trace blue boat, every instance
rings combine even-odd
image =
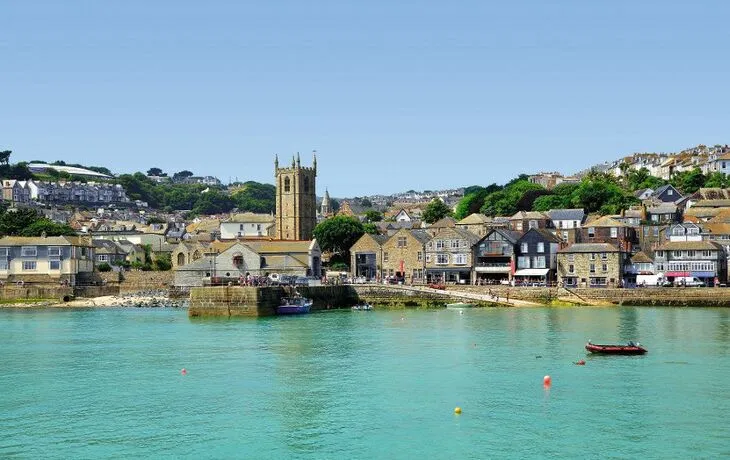
[[[296,315],[309,313],[311,307],[313,303],[313,300],[299,296],[294,297],[286,297],[282,298],[282,304],[276,307],[276,311],[277,315]]]

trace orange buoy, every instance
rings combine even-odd
[[[460,414],[462,413],[462,409],[461,408],[457,406],[454,410],[455,415],[456,414]]]
[[[551,378],[549,375],[545,375],[543,379],[544,386],[548,387],[551,386]]]
[[[187,375],[187,371],[184,367],[181,371],[182,376],[183,375]]]

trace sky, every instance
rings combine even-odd
[[[275,153],[284,161],[300,151],[303,165],[310,165],[312,149],[318,152],[317,194],[347,197],[506,182],[517,174],[556,170],[567,174],[636,152],[670,152],[700,144],[730,144],[730,26],[730,1],[561,1],[539,0],[507,1],[470,0],[266,1],[73,1],[0,1],[0,150],[13,149],[12,161],[42,160],[105,166],[118,174],[158,167],[171,174],[181,170],[219,177],[223,182],[252,180],[273,183]]]

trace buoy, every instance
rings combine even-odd
[[[545,375],[543,379],[544,386],[548,387],[551,386],[551,378],[549,375]]]
[[[187,371],[184,367],[181,371],[182,376],[183,375],[186,375],[187,373]]]
[[[575,363],[577,365],[581,365],[581,366],[586,364],[586,361],[584,360],[580,360]]]
[[[462,413],[462,409],[460,407],[456,407],[454,410],[455,415],[456,414],[460,414]]]

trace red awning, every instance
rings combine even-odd
[[[690,277],[690,273],[688,272],[670,271],[672,272],[665,272],[665,276],[668,277]]]

